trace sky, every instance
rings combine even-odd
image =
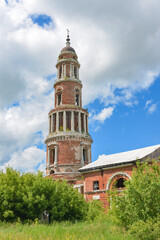
[[[56,62],[61,49],[65,46],[66,34],[66,29],[70,30],[71,45],[76,51],[81,66],[80,71],[80,78],[83,84],[83,106],[89,110],[89,131],[93,139],[92,150],[92,161],[96,160],[99,155],[116,153],[154,145],[160,144],[160,52],[159,48],[160,40],[160,0],[99,0],[78,1],[70,0],[19,0],[0,0],[0,130],[0,169],[10,166],[23,172],[40,170],[45,171],[46,148],[44,142],[48,133],[48,113],[54,106],[54,92],[53,85],[56,79]]]

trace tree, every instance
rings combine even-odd
[[[0,220],[4,221],[14,221],[20,218],[22,222],[28,219],[33,220],[40,217],[42,212],[45,210],[49,211],[51,221],[55,220],[59,221],[66,220],[72,220],[70,221],[80,220],[84,219],[88,208],[83,196],[76,190],[65,182],[54,181],[50,178],[44,178],[42,173],[38,172],[37,174],[33,173],[24,173],[22,174],[18,171],[14,170],[10,168],[7,168],[5,174],[2,170],[0,173]]]
[[[149,221],[154,221],[155,225],[159,221],[158,219],[160,215],[160,168],[159,163],[153,162],[151,163],[147,162],[143,163],[137,162],[137,168],[134,169],[131,180],[126,181],[125,186],[126,184],[126,189],[119,196],[116,192],[112,192],[112,202],[111,204],[112,208],[110,211],[116,222],[127,229],[133,229],[135,233],[136,225],[138,231],[138,226],[148,224]],[[143,238],[146,239],[152,239],[151,237],[149,238]],[[140,222],[140,225],[137,223]],[[153,228],[152,231],[153,233]],[[151,229],[150,232],[151,234]]]

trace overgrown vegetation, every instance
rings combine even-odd
[[[137,164],[137,168],[134,169],[131,180],[125,182],[126,188],[120,195],[116,191],[112,192],[112,198],[110,214],[113,216],[115,221],[118,225],[123,227],[138,238],[140,239],[153,240],[160,238],[160,167],[158,163],[152,161],[152,164],[148,164],[148,161],[142,164],[138,162]]]
[[[52,239],[61,240],[117,240],[135,240],[137,239],[128,234],[124,233],[117,227],[107,218],[104,220],[99,220],[92,222],[85,222],[87,221],[73,223],[69,222],[53,222],[53,224],[48,225],[33,223],[30,225],[26,224],[14,223],[0,223],[0,239],[3,240],[54,240]]]
[[[12,169],[7,167],[5,174],[2,170],[0,173],[0,221],[8,221],[10,222],[17,221],[18,218],[23,222],[30,220],[35,220],[36,218],[40,218],[43,211],[46,210],[50,213],[50,221],[64,221],[68,220],[71,221],[82,220],[86,218],[88,207],[87,203],[85,201],[83,196],[65,182],[55,181],[49,178],[44,178],[41,172],[37,174],[31,173],[20,174],[20,172]]]

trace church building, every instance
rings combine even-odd
[[[66,40],[66,45],[60,52],[56,66],[57,70],[57,78],[54,84],[55,94],[55,107],[49,113],[49,132],[45,141],[47,149],[46,156],[46,175],[53,178],[53,180],[60,179],[65,179],[82,193],[85,197],[87,201],[94,200],[98,200],[102,201],[105,207],[109,207],[109,196],[107,196],[107,190],[115,189],[116,188],[119,192],[123,190],[125,181],[131,178],[133,169],[136,165],[137,160],[143,161],[147,159],[158,159],[160,156],[160,145],[157,145],[140,149],[109,155],[101,155],[95,162],[91,162],[91,145],[93,141],[89,133],[88,122],[88,113],[87,109],[82,108],[82,83],[79,77],[79,71],[80,65],[78,61],[78,57],[74,49],[70,45],[69,33]]]

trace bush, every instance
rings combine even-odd
[[[84,219],[86,215],[87,209],[87,204],[84,199],[84,197],[69,185],[65,182],[55,181],[49,178],[44,178],[42,173],[35,174],[33,173],[20,174],[20,172],[12,169],[7,167],[5,174],[2,170],[0,173],[0,221],[17,221],[18,217],[23,222],[29,219],[34,221],[36,218],[40,218],[44,210],[48,211],[50,216],[50,220],[62,221],[67,220],[71,221],[80,220]]]
[[[112,208],[110,212],[114,218],[117,224],[125,228],[126,229],[130,229],[131,232],[137,234],[137,236],[142,236],[145,231],[148,235],[146,237],[158,234],[157,231],[157,227],[159,223],[158,218],[160,215],[160,206],[159,208],[160,200],[160,168],[159,164],[155,162],[149,163],[147,162],[143,163],[138,162],[137,167],[133,172],[131,180],[125,181],[126,188],[120,196],[117,192],[112,192],[111,196],[112,200],[111,204]],[[150,222],[155,223],[149,227]],[[143,238],[146,239],[153,239],[151,238]]]
[[[106,215],[104,211],[104,209],[101,202],[97,200],[92,201],[87,203],[88,205],[88,209],[86,217],[87,222],[88,221],[93,221],[98,219],[102,219],[102,218],[106,217]]]
[[[131,226],[129,232],[130,233],[135,235],[136,237],[136,239],[147,240],[155,240],[160,238],[160,220],[158,219],[149,219],[145,222],[141,220],[137,221],[139,222],[134,222]]]

